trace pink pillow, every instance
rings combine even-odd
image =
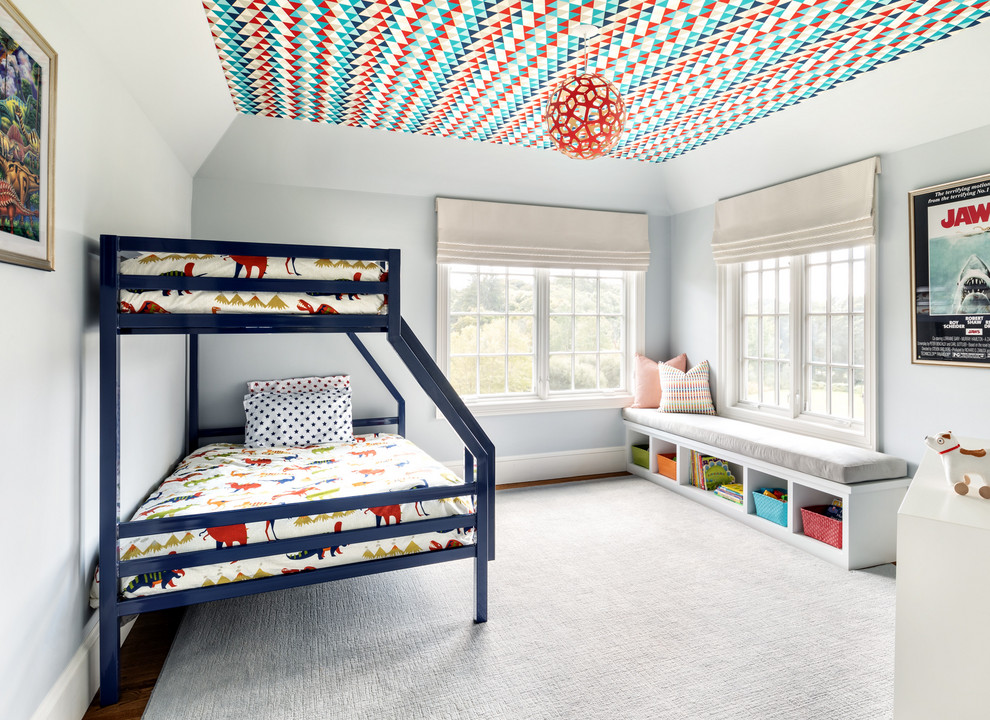
[[[634,401],[630,408],[658,408],[661,400],[661,388],[658,363],[640,354],[636,354],[635,358],[634,379]],[[687,356],[683,353],[665,362],[665,364],[678,369],[682,372],[687,372]]]

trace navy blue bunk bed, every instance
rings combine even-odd
[[[100,342],[100,582],[99,586],[101,705],[114,704],[119,698],[121,616],[467,558],[474,558],[474,621],[487,621],[487,561],[494,558],[494,446],[400,314],[399,250],[134,237],[106,235],[101,236]],[[281,332],[345,333],[397,402],[395,416],[355,419],[354,427],[396,426],[399,436],[405,433],[405,400],[356,334],[382,333],[465,445],[463,485],[420,488],[332,499],[123,522],[120,518],[120,337],[137,334],[179,334],[188,336],[187,453],[191,453],[211,438],[243,436],[244,428],[201,428],[199,417],[199,334]],[[120,578],[283,553],[314,551],[327,546],[407,536],[411,529],[442,532],[473,529],[476,543],[415,554],[376,559],[232,583],[170,591],[151,596],[124,598],[120,591]],[[473,496],[475,513],[257,543],[126,560],[120,558],[119,541],[129,538],[315,514],[369,509],[380,506]],[[238,292],[298,292],[310,294],[381,293],[388,299],[381,314],[306,314],[121,312],[120,290],[127,288],[180,292],[201,291]],[[379,281],[204,277],[186,277],[173,272],[165,275],[123,275],[120,269],[121,253],[211,254],[227,256],[279,256],[379,263],[388,269]]]

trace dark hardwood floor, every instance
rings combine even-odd
[[[503,490],[515,488],[522,488],[573,482],[577,481],[601,479],[619,477],[633,477],[630,473],[623,472],[611,473],[584,475],[553,479],[514,483],[496,484],[496,490]]]
[[[168,653],[185,609],[179,608],[146,613],[138,617],[121,650],[121,690],[119,703],[101,709],[98,696],[86,712],[83,720],[140,720]]]
[[[115,704],[101,709],[98,696],[84,715],[83,720],[140,720],[165,661],[183,614],[183,608],[146,613],[138,617],[121,650],[121,663],[122,669],[120,701]],[[609,473],[520,483],[496,485],[497,490],[538,486],[623,476],[628,473]]]

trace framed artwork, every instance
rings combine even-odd
[[[54,270],[53,204],[54,172],[54,137],[57,55],[40,34],[8,0],[0,0],[0,261],[47,270]]]
[[[913,191],[909,193],[909,220],[911,236],[912,324],[913,363],[990,367],[990,174]]]

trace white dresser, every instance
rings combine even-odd
[[[984,720],[990,717],[990,694],[986,689],[990,656],[990,500],[958,496],[947,483],[939,456],[928,449],[898,511],[897,536],[895,683],[895,720],[930,720],[941,718]],[[987,441],[962,441],[963,446],[982,447]]]

